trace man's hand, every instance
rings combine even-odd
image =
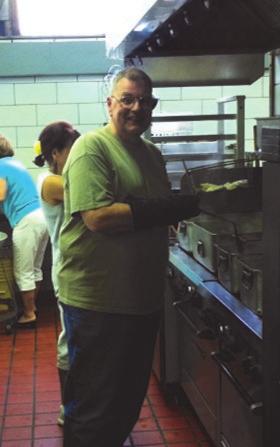
[[[154,227],[155,226],[162,226],[173,225],[184,219],[196,216],[200,213],[199,204],[199,199],[198,195],[175,194],[166,198],[148,199],[128,197],[126,201],[130,206],[131,208],[133,219],[133,225],[136,230]]]

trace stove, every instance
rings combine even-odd
[[[221,447],[262,447],[262,322],[260,318],[221,285],[214,275],[178,246],[172,246],[170,252],[164,320],[165,327],[169,327],[167,334],[173,333],[172,343],[166,344],[167,337],[165,332],[165,343],[161,343],[164,370],[171,373],[161,377],[164,382],[178,382],[194,408],[206,430],[215,445]]]

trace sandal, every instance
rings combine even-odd
[[[36,319],[34,320],[25,322],[21,322],[17,321],[16,326],[19,329],[35,329],[36,327]]]

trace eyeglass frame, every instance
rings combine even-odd
[[[138,102],[139,106],[143,108],[145,110],[152,110],[157,106],[158,102],[159,99],[153,96],[136,96],[128,94],[124,95],[120,98],[115,97],[117,96],[111,95],[111,98],[113,98],[124,108],[128,109],[132,109],[135,104],[136,100]],[[143,100],[147,99],[151,100],[151,106],[146,105],[146,107],[143,103]],[[131,104],[124,104],[123,100],[126,98],[131,98],[132,101]]]

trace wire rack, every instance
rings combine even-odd
[[[17,313],[16,290],[16,286],[13,273],[13,271],[12,244],[9,242],[0,247],[0,323],[4,323],[6,332],[8,333],[11,332]]]
[[[243,212],[260,211],[262,207],[262,168],[256,165],[254,160],[242,160],[234,160],[191,169],[187,170],[186,174],[182,177],[181,186],[181,191],[191,193],[199,193],[200,197],[200,207],[202,211],[214,213]],[[209,186],[208,192],[203,189],[204,184]]]

